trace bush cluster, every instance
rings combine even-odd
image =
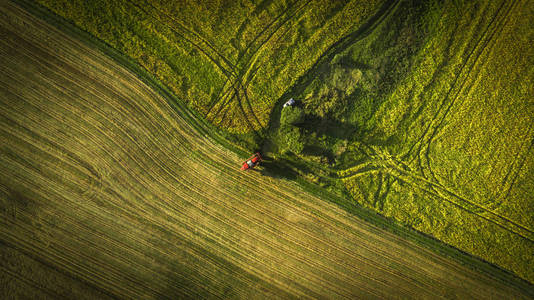
[[[305,115],[302,108],[295,106],[290,106],[282,109],[280,118],[279,139],[279,152],[284,153],[291,152],[295,154],[299,154],[303,151],[304,147],[304,141],[302,133],[300,128],[295,125],[298,125],[304,123]]]
[[[281,126],[279,133],[280,137],[280,152],[283,153],[291,152],[295,154],[301,154],[304,148],[304,141],[301,129],[295,126],[291,125]]]
[[[298,125],[303,123],[305,118],[304,112],[303,112],[302,108],[295,106],[289,106],[284,108],[283,108],[281,113],[280,122],[281,126],[285,126]]]

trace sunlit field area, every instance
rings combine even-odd
[[[382,1],[168,1],[146,0],[93,1],[39,0],[1,3],[0,86],[0,174],[0,241],[2,298],[133,298],[138,299],[185,298],[421,298],[534,298],[534,50],[534,1]],[[265,160],[254,170],[239,171],[243,158],[259,151]],[[292,97],[296,104],[282,107]]]
[[[202,2],[168,3],[132,0],[88,2],[39,1],[48,7],[137,61],[210,122],[232,135],[237,142],[251,150],[257,148],[290,165],[294,172],[345,197],[459,248],[512,271],[529,280],[534,280],[534,202],[531,197],[534,186],[532,150],[534,115],[532,28],[533,3],[529,1],[321,1]],[[281,104],[291,97],[298,100],[305,117],[301,124],[280,124]]]

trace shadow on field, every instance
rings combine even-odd
[[[305,121],[303,125],[298,126],[310,134],[315,132],[317,136],[326,135],[338,139],[346,139],[350,140],[356,138],[361,138],[364,134],[363,130],[356,125],[327,118],[322,118],[316,115],[310,115],[308,114]]]
[[[335,160],[335,156],[333,152],[329,149],[324,147],[322,147],[315,145],[305,145],[303,151],[301,152],[305,155],[314,156],[321,156],[326,158],[328,163],[328,164],[332,164]]]
[[[271,177],[276,179],[280,179],[295,180],[299,174],[288,166],[289,162],[285,159],[279,159],[275,160],[267,158],[262,161],[261,166],[263,168],[257,169],[252,169],[255,171],[260,173],[261,175]]]

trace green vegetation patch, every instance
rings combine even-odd
[[[533,12],[533,4],[524,2],[490,1],[440,3],[436,2],[402,1],[394,11],[354,42],[330,52],[285,95],[301,101],[306,119],[301,127],[304,133],[304,150],[291,156],[282,156],[305,176],[310,173],[317,177],[312,180],[341,195],[348,193],[347,198],[458,248],[513,272],[532,282],[534,278],[534,203],[531,198],[534,185],[532,150],[534,143],[534,90],[532,85],[534,56],[528,49],[534,42],[528,14]],[[282,119],[273,112],[270,129],[274,133],[283,128]],[[268,144],[265,150],[276,152],[276,148]]]
[[[267,126],[270,113],[279,98],[299,77],[305,73],[321,54],[341,37],[354,30],[375,13],[383,1],[292,1],[262,1],[255,4],[247,1],[187,1],[178,3],[153,0],[91,1],[56,1],[40,0],[38,2],[132,58],[166,85],[174,93],[211,122],[230,133],[239,134],[260,131]]]
[[[276,159],[269,165],[289,178],[303,178],[339,196],[340,206],[361,205],[512,272],[534,283],[534,204],[532,200],[534,161],[531,157],[534,138],[533,44],[534,36],[531,22],[534,6],[530,1],[342,1],[248,2],[230,1],[165,3],[161,1],[38,1],[43,5],[132,58],[210,122],[223,130],[228,139],[249,149],[262,148],[265,156]],[[300,108],[280,108],[291,97],[297,99]]]

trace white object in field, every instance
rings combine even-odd
[[[295,100],[292,98],[290,99],[286,103],[285,102],[283,106],[284,108],[288,106],[293,106],[295,104]]]

